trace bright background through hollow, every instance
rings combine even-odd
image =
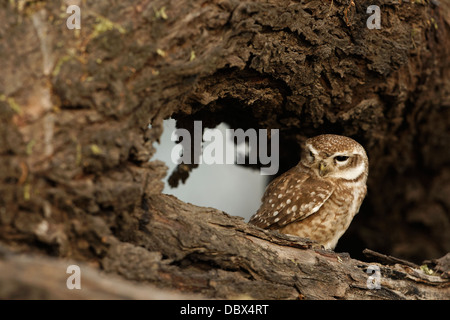
[[[229,214],[241,216],[248,220],[256,211],[259,208],[268,177],[261,175],[259,170],[248,168],[242,166],[226,164],[215,164],[211,165],[201,164],[191,172],[185,184],[180,183],[178,187],[172,189],[167,182],[168,178],[176,166],[171,159],[172,148],[175,146],[175,142],[171,141],[171,137],[172,133],[175,129],[175,119],[164,120],[164,131],[160,141],[160,145],[155,145],[157,151],[152,160],[157,159],[163,161],[169,168],[168,173],[164,180],[165,187],[162,193],[171,194],[183,201],[191,203],[199,206],[212,207],[224,211]],[[230,128],[222,123],[217,127],[222,133],[225,138],[225,130]],[[232,141],[224,141],[224,150],[226,150],[225,143],[234,145]]]

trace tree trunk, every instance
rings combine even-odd
[[[436,259],[450,250],[450,1],[377,1],[381,15],[381,29],[369,29],[366,25],[370,1],[256,1],[221,0],[205,2],[190,0],[120,1],[81,1],[81,30],[66,28],[66,5],[51,1],[11,1],[0,4],[0,71],[0,241],[11,250],[43,254],[91,264],[123,278],[217,298],[247,297],[263,299],[449,298],[448,264],[430,262],[428,267],[415,265],[426,259]],[[233,128],[280,128],[280,173],[299,162],[299,145],[305,138],[322,133],[335,133],[353,137],[367,149],[370,160],[369,193],[359,213],[336,250],[367,261],[362,252],[365,247],[384,253],[383,263],[396,262],[393,266],[355,260],[344,254],[322,251],[309,241],[260,230],[217,210],[197,207],[161,194],[166,168],[161,161],[149,161],[156,150],[153,145],[161,136],[163,120],[173,116],[179,127],[191,128],[193,120],[203,120],[204,127],[226,122]],[[15,254],[0,255],[0,268],[12,277],[0,278],[0,285],[21,286],[13,267],[23,262]],[[380,289],[368,289],[370,265],[381,268]],[[187,178],[191,168],[184,166],[172,174],[171,182]],[[0,297],[12,297],[11,291],[0,291]],[[405,265],[404,259],[415,261]]]

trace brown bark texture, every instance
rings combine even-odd
[[[92,265],[115,276],[185,293],[197,293],[210,298],[305,299],[449,299],[448,257],[438,260],[450,250],[450,1],[443,1],[316,1],[160,0],[120,1],[92,0],[80,1],[82,29],[66,28],[68,2],[24,0],[0,2],[0,241],[6,249],[0,252],[0,297],[70,297],[67,293],[20,276],[18,269],[49,268],[53,260],[45,255]],[[178,127],[191,128],[194,119],[211,128],[224,121],[234,128],[275,128],[280,130],[280,173],[299,162],[300,144],[305,138],[322,133],[334,133],[353,137],[365,147],[370,158],[369,191],[361,210],[335,250],[340,253],[323,251],[311,241],[261,230],[216,209],[197,207],[162,194],[163,179],[168,173],[164,162],[150,161],[163,128],[163,119],[176,118]],[[379,5],[381,14],[381,30],[366,27],[369,5]],[[123,295],[103,291],[84,291],[87,299],[97,292],[102,297],[152,298],[124,288]],[[369,265],[381,268],[381,289],[367,289]],[[174,185],[188,177],[191,167],[181,166],[170,177]],[[43,272],[52,284],[62,279],[51,272]],[[364,247],[383,253],[362,255]],[[18,251],[33,255],[25,259]]]

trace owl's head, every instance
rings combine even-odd
[[[303,150],[302,158],[301,162],[304,166],[309,168],[319,176],[325,178],[327,177],[348,180],[355,180],[361,177],[366,181],[368,172],[368,158],[364,149],[361,145],[354,140],[348,137],[330,134],[324,134],[306,140]]]

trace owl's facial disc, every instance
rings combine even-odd
[[[319,157],[319,152],[314,148],[310,145],[307,145],[305,149],[306,151],[306,155],[304,160],[306,160],[304,164],[308,166],[313,165]]]
[[[349,152],[340,152],[332,154],[331,155],[320,151],[316,149],[311,145],[307,143],[305,150],[305,156],[303,160],[304,165],[311,168],[319,177],[330,177],[348,180],[353,180],[359,177],[366,169],[366,164],[364,160],[365,156],[356,152],[353,153]]]
[[[356,153],[351,155],[334,155],[333,159],[334,163],[334,170],[328,176],[336,178],[341,178],[347,180],[352,180],[356,179],[362,175],[366,170],[366,163],[363,159],[362,155]]]

